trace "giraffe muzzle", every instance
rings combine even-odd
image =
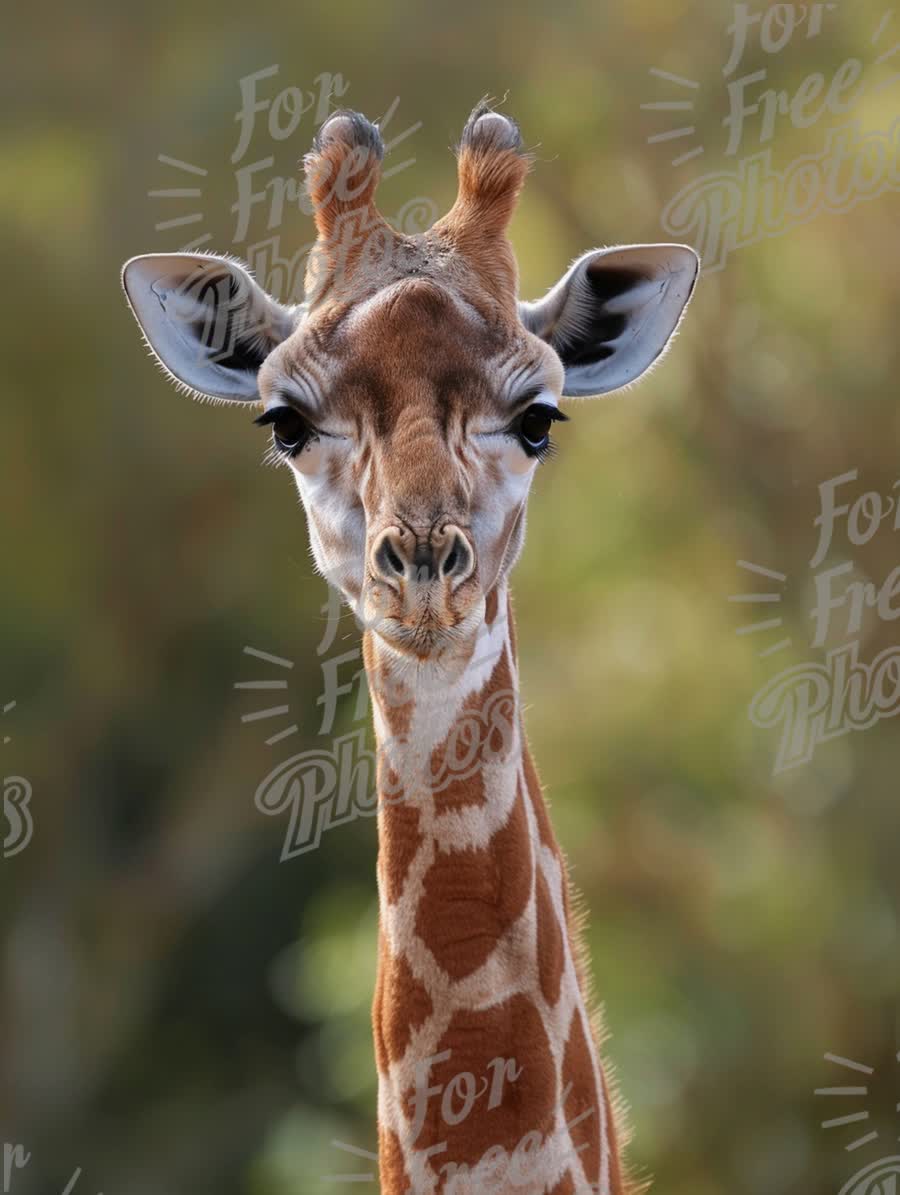
[[[475,552],[471,541],[461,528],[452,523],[435,524],[428,533],[421,535],[405,525],[391,525],[377,536],[371,549],[371,565],[373,576],[397,593],[420,591],[434,586],[447,584],[452,593],[471,576],[475,567]]]

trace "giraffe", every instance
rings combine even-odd
[[[403,236],[385,222],[374,203],[384,150],[378,127],[359,114],[340,110],[325,120],[304,163],[318,240],[309,258],[303,302],[291,307],[270,297],[239,261],[206,253],[145,255],[126,262],[122,279],[129,303],[156,358],[182,390],[210,400],[256,404],[259,425],[271,429],[273,457],[290,468],[304,507],[315,565],[360,616],[377,745],[379,942],[373,1030],[378,1079],[379,1170],[382,1194],[619,1195],[634,1189],[624,1166],[616,1089],[599,1053],[602,1038],[580,940],[580,914],[525,737],[509,576],[524,543],[526,501],[536,469],[552,450],[550,429],[565,419],[560,400],[616,391],[639,378],[664,353],[693,291],[700,261],[687,246],[654,244],[588,251],[539,302],[519,301],[517,265],[506,231],[531,163],[514,120],[482,102],[467,119],[458,148],[458,194],[450,210],[423,235]]]

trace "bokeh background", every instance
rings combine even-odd
[[[320,736],[325,588],[310,566],[303,519],[286,472],[260,467],[265,438],[241,411],[194,404],[174,392],[148,359],[118,286],[122,260],[210,233],[208,247],[234,251],[235,164],[241,78],[277,64],[263,99],[291,85],[312,93],[324,71],[343,78],[343,103],[379,116],[399,97],[390,132],[412,131],[390,160],[414,162],[383,184],[384,212],[425,196],[443,210],[455,194],[451,146],[471,106],[485,93],[507,97],[539,159],[512,228],[526,296],[542,294],[575,255],[597,244],[669,239],[660,222],[668,199],[701,173],[736,167],[723,153],[730,4],[668,0],[417,4],[270,0],[65,4],[39,1],[9,14],[1,53],[0,242],[5,269],[0,418],[0,687],[2,772],[33,784],[34,841],[0,866],[0,1143],[23,1143],[33,1156],[10,1190],[55,1195],[81,1167],[77,1192],[119,1195],[280,1195],[377,1189],[325,1178],[373,1167],[331,1143],[375,1148],[375,1078],[368,1023],[375,959],[375,825],[367,819],[329,831],[318,850],[279,863],[287,819],[260,815],[252,794],[276,761],[359,726],[353,694],[342,698],[333,732]],[[666,365],[625,397],[580,403],[534,487],[526,552],[514,578],[529,729],[562,841],[591,911],[589,944],[622,1087],[632,1106],[634,1165],[668,1195],[836,1192],[860,1166],[898,1152],[900,743],[892,720],[822,743],[808,764],[773,774],[777,737],[749,720],[752,696],[786,666],[824,658],[809,642],[819,484],[858,469],[845,494],[890,493],[898,477],[897,316],[899,305],[897,194],[890,189],[843,214],[826,215],[738,252],[703,281]],[[770,85],[795,91],[811,71],[831,76],[854,55],[885,83],[899,60],[872,63],[900,37],[883,0],[855,0],[825,12],[822,33],[767,56],[753,35],[739,73],[767,69]],[[289,713],[300,732],[272,748],[264,740],[290,719],[241,722],[264,702],[234,684],[280,673],[243,652],[245,645],[290,659]],[[830,557],[880,585],[897,562],[900,537],[888,519],[865,546],[852,546],[839,526]],[[243,164],[274,157],[269,176],[291,177],[316,128],[312,109],[283,142],[271,139],[262,113]],[[834,116],[802,129],[780,118],[771,145],[776,165],[821,150]],[[274,230],[257,204],[246,242],[279,234],[286,255],[311,239],[311,220],[293,204]],[[898,84],[872,89],[852,111],[866,129],[886,129],[897,114]],[[823,1099],[814,1089],[861,1079],[823,1058],[829,1051],[872,1067],[866,1100]],[[896,643],[896,625],[867,613],[860,637],[865,661]],[[824,1131],[820,1122],[866,1107],[870,1121]],[[778,607],[728,602],[729,594],[778,592]],[[151,190],[199,187],[200,198],[164,201]],[[738,567],[742,559],[785,574],[775,583]],[[346,617],[330,655],[358,644]],[[741,626],[776,616],[781,629],[739,635]],[[643,103],[690,100],[692,111],[641,109]],[[195,212],[203,220],[158,231],[155,225]],[[649,71],[667,70],[699,85],[680,88]],[[695,137],[647,142],[684,124]],[[760,150],[752,119],[740,157]],[[706,152],[675,168],[672,159],[701,143]],[[159,161],[162,154],[207,172],[193,175]],[[852,1152],[844,1147],[869,1130],[880,1137]],[[759,653],[788,635],[792,646],[765,658]]]

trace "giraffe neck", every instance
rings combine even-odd
[[[503,591],[489,598],[485,630],[474,649],[450,666],[403,661],[372,634],[364,642],[379,750],[379,960],[373,1019],[378,1072],[381,1185],[382,1195],[484,1195],[581,1195],[622,1190],[610,1103],[593,1038],[570,921],[570,898],[564,858],[556,843],[522,729],[514,632],[507,594]]]

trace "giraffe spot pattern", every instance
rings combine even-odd
[[[406,686],[396,680],[388,668],[383,666],[377,674],[377,699],[392,737],[404,740],[408,737],[414,707],[414,703],[409,696]]]
[[[443,1145],[426,1166],[433,1178],[425,1187],[436,1195],[477,1188],[516,1158],[516,1147],[530,1135],[545,1141],[559,1109],[565,1118],[579,1160],[561,1159],[565,1172],[552,1186],[546,1175],[521,1191],[529,1195],[576,1195],[584,1172],[590,1183],[599,1184],[602,1159],[601,1132],[604,1110],[609,1128],[609,1195],[623,1195],[609,1100],[603,1079],[598,1090],[591,1035],[580,995],[568,1024],[543,1023],[538,1007],[557,1007],[572,978],[567,968],[573,931],[564,857],[556,844],[537,773],[522,734],[505,784],[518,773],[515,800],[507,820],[482,850],[453,848],[454,836],[444,830],[439,839],[449,847],[433,855],[437,843],[427,829],[427,808],[405,802],[402,782],[383,756],[379,768],[379,877],[385,902],[393,906],[403,895],[409,902],[408,915],[394,925],[396,958],[382,940],[373,1012],[375,1047],[381,1083],[393,1087],[394,1108],[381,1149],[381,1184],[385,1195],[411,1195],[410,1154]],[[479,970],[499,950],[505,954],[520,949],[535,951],[529,989],[490,1008],[460,1008],[458,1003],[436,1045],[430,1027],[454,986]],[[453,776],[433,788],[434,813],[490,810],[492,792],[482,765],[467,776]],[[491,698],[505,689],[514,695],[513,650],[509,640],[486,683],[463,703],[459,716],[481,715]],[[417,1077],[415,1084],[432,1090],[421,1119],[413,1117],[415,1065],[449,1050],[449,1059],[431,1063],[426,1080]],[[516,1079],[507,1074],[499,1105],[488,1108],[491,1065],[509,1059]],[[562,870],[564,917],[558,920],[551,893],[556,865],[541,866],[542,847],[550,850]],[[481,1095],[466,1116],[444,1118],[442,1097],[449,1088],[451,1113],[475,1091]],[[414,711],[396,704],[395,721],[384,719],[392,733],[408,728]],[[510,932],[528,907],[533,891],[535,933]],[[429,1040],[422,1059],[410,1057],[409,1046],[417,1029]],[[429,765],[438,773],[450,745],[449,738],[431,753]],[[414,891],[410,889],[410,867],[423,850],[430,865],[424,875],[416,866]],[[407,960],[414,958],[423,978],[418,982]],[[562,1035],[551,1050],[549,1034]],[[433,959],[420,958],[423,944]]]
[[[526,744],[523,751],[523,770],[527,789],[537,823],[541,843],[559,857],[559,849],[550,822],[539,778],[529,751]]]
[[[521,797],[517,796],[508,819],[486,848],[480,850],[440,851],[426,874],[415,923],[416,933],[430,950],[438,964],[447,975],[458,981],[481,967],[496,949],[498,942],[524,911],[530,898],[533,874],[533,863],[526,816]]]
[[[466,704],[476,708],[493,695],[500,692],[512,692],[513,682],[507,650],[504,646],[488,681],[478,696],[470,699]]]
[[[483,763],[505,756],[512,746],[513,682],[507,652],[504,647],[485,685],[465,701],[448,735],[432,752],[430,766],[439,812],[455,811],[469,807],[483,807],[487,804],[483,776]]]
[[[397,1136],[389,1129],[382,1127],[379,1132],[379,1165],[381,1176],[382,1189],[387,1192],[406,1192],[412,1190],[412,1185],[407,1173],[401,1147]]]
[[[492,626],[496,618],[498,611],[499,599],[496,587],[489,592],[486,598],[485,607],[485,622],[488,627]]]
[[[580,1156],[589,1183],[599,1184],[600,1170],[601,1094],[597,1091],[592,1056],[585,1031],[581,1011],[577,1006],[573,1012],[563,1059],[562,1074],[563,1094],[568,1093],[563,1109],[573,1146]]]
[[[500,1145],[510,1154],[529,1133],[539,1134],[542,1140],[552,1130],[555,1110],[556,1070],[548,1038],[538,1011],[529,999],[519,994],[502,1003],[480,1011],[462,1010],[455,1013],[435,1052],[435,1057],[449,1050],[449,1057],[431,1066],[427,1086],[439,1090],[427,1100],[422,1127],[414,1143],[417,1151],[445,1145],[432,1164],[442,1177],[441,1191],[454,1189],[451,1180],[455,1168],[475,1168],[489,1150]],[[406,1094],[407,1111],[412,1115],[416,1093],[414,1088]],[[475,1090],[483,1093],[467,1106],[465,1094]],[[418,1098],[422,1101],[425,1084],[420,1084]],[[503,1070],[509,1060],[515,1065]]]
[[[390,733],[390,738],[403,740],[407,738],[414,708],[414,702],[407,686],[397,677],[387,663],[378,662],[372,634],[368,632],[363,636],[362,653],[372,699],[378,705]]]
[[[487,803],[482,773],[477,772],[470,776],[454,777],[444,782],[436,796],[437,807],[441,813],[461,810],[467,808],[484,808]]]
[[[390,801],[381,805],[379,816],[379,872],[388,904],[395,904],[401,896],[409,869],[423,841],[420,826],[420,814],[416,807],[405,800],[401,791],[399,797],[392,795]]]
[[[433,1013],[433,1005],[426,989],[414,976],[406,959],[391,954],[383,936],[380,941],[380,954],[373,1019],[376,1041],[380,1041],[378,1065],[382,1073],[387,1073],[389,1064],[398,1061],[406,1051],[414,1031],[422,1026]],[[390,1000],[384,1000],[384,992],[390,992]]]
[[[575,1195],[575,1185],[570,1171],[567,1171],[562,1177],[554,1186],[548,1195]]]
[[[537,938],[537,952],[540,984],[543,997],[552,1008],[559,1000],[565,964],[564,944],[561,927],[552,902],[550,891],[542,871],[538,867],[536,885]]]

